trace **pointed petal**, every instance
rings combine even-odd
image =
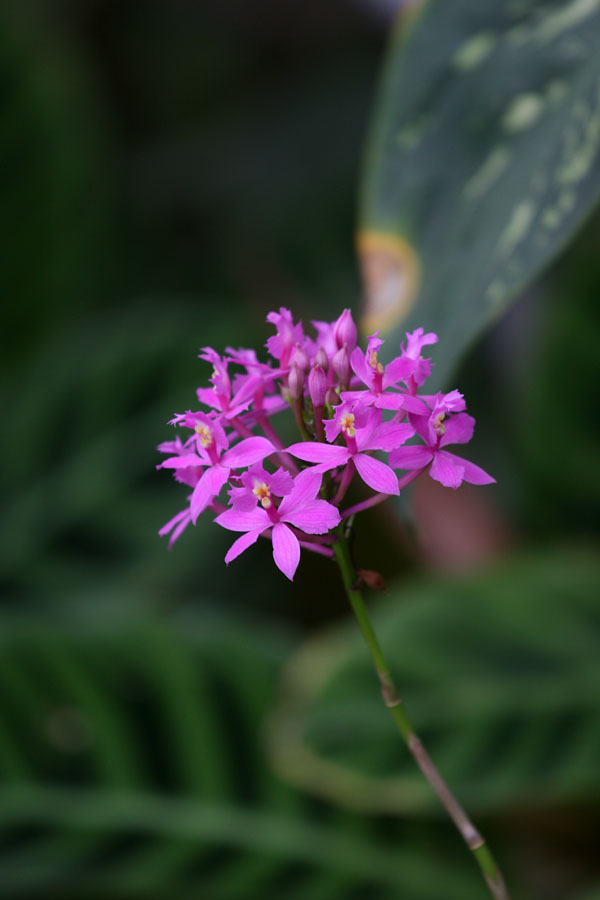
[[[450,417],[443,423],[445,427],[445,432],[440,441],[440,446],[442,447],[448,444],[467,443],[472,439],[475,423],[475,419],[467,413],[460,413]]]
[[[304,461],[311,462],[328,463],[332,468],[346,462],[349,457],[349,452],[347,448],[335,445],[330,445],[314,441],[316,442],[300,442],[285,448],[287,452],[291,453],[295,457]]]
[[[460,465],[464,470],[463,475],[463,480],[469,483],[479,485],[496,483],[495,479],[478,466],[469,461],[455,455],[447,451],[443,451],[444,456],[451,459],[456,465]]]
[[[170,469],[176,469],[185,468],[193,466],[202,466],[206,465],[205,461],[195,454],[193,453],[170,457],[166,459],[161,463],[157,465],[157,469],[165,468]]]
[[[435,454],[433,462],[430,469],[430,475],[433,479],[450,488],[457,489],[463,481],[465,469],[460,458],[444,451],[440,451]]]
[[[179,512],[170,520],[161,527],[158,532],[159,536],[164,536],[168,534],[179,522],[189,516],[189,509],[187,508]]]
[[[195,488],[191,498],[190,507],[192,522],[196,525],[197,518],[220,492],[229,477],[229,469],[219,465],[207,469],[203,474]]]
[[[272,538],[273,542],[273,554],[276,566],[292,581],[298,565],[300,557],[300,548],[298,540],[291,530],[284,523],[280,522],[273,526]]]
[[[375,491],[385,493],[399,495],[398,479],[396,475],[390,467],[379,460],[361,453],[353,455],[353,461],[360,476],[365,483]]]
[[[420,445],[410,445],[398,448],[390,453],[388,460],[390,466],[396,469],[412,470],[421,468],[427,465],[433,458],[433,453],[427,446]]]
[[[255,507],[252,511],[248,511],[241,509],[229,509],[217,516],[214,521],[226,529],[234,531],[246,531],[263,530],[271,525],[268,515],[262,507]]]
[[[385,367],[385,371],[383,377],[383,388],[396,384],[401,380],[406,381],[412,373],[415,364],[413,360],[405,356],[399,356],[394,359]]]
[[[227,565],[236,558],[248,548],[255,543],[260,535],[262,530],[255,530],[247,533],[236,539],[229,549],[225,557],[225,561]]]
[[[366,385],[371,388],[373,379],[373,372],[367,364],[364,352],[357,346],[353,351],[350,358],[350,362],[352,369],[358,378]]]
[[[414,428],[406,423],[386,422],[379,426],[372,435],[367,445],[359,449],[374,450],[378,449],[385,452],[389,452],[401,446],[407,440],[414,435]]]
[[[245,439],[229,449],[223,456],[221,460],[223,464],[232,468],[246,467],[262,460],[277,450],[274,446],[267,438],[257,436],[252,438]]]
[[[281,518],[288,517],[296,510],[303,507],[307,503],[313,501],[317,496],[321,486],[322,480],[322,471],[317,471],[318,467],[304,470],[298,474],[294,480],[294,486],[292,492],[283,499],[279,507],[278,511]]]
[[[285,521],[299,528],[307,534],[324,534],[338,525],[341,519],[338,509],[328,502],[323,500],[313,500],[303,505],[302,508],[295,510],[285,517]]]

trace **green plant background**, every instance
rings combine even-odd
[[[464,391],[479,424],[470,456],[497,476],[498,487],[454,494],[419,488],[396,508],[369,511],[354,537],[358,564],[383,571],[390,590],[369,599],[410,711],[444,770],[489,837],[517,898],[600,898],[596,841],[599,795],[597,371],[600,218],[593,214],[598,162],[592,152],[585,188],[549,255],[535,254],[535,221],[515,259],[522,268],[497,306],[519,299],[483,336],[489,317],[477,305],[490,270],[485,207],[467,222],[481,241],[459,260],[441,234],[454,232],[453,203],[469,173],[448,164],[454,157],[476,167],[496,141],[495,122],[514,93],[572,71],[578,90],[596,61],[587,47],[600,26],[595,4],[562,3],[575,22],[540,54],[526,40],[509,68],[492,51],[458,98],[435,67],[474,34],[547,27],[559,4],[503,3],[503,22],[488,3],[429,4],[405,42],[395,39],[387,78],[413,79],[413,92],[376,90],[387,28],[381,8],[368,2],[209,4],[54,0],[24,4],[7,0],[0,10],[2,378],[2,513],[0,521],[0,892],[4,897],[240,898],[467,900],[484,896],[476,869],[395,743],[334,570],[324,559],[304,559],[293,586],[276,572],[265,544],[225,569],[226,534],[202,520],[169,553],[155,533],[182,503],[178,486],[154,468],[170,415],[190,405],[207,368],[195,358],[201,345],[261,346],[266,338],[265,314],[283,303],[305,319],[332,317],[347,304],[361,312],[361,288],[354,248],[357,182],[365,164],[371,196],[397,203],[384,225],[414,242],[428,280],[412,316],[441,332],[439,379]],[[449,137],[418,149],[412,140],[388,150],[409,186],[362,154],[375,99],[383,148],[387,112],[410,115],[425,90],[427,117]],[[489,201],[504,222],[541,145],[568,134],[576,99],[517,139],[519,168]],[[469,156],[460,155],[465,130],[443,103],[470,105],[475,89],[479,112]],[[598,95],[584,95],[593,123]],[[541,275],[540,268],[559,247],[567,247]]]

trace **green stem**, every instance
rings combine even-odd
[[[338,530],[338,542],[332,547],[341,572],[346,592],[371,655],[380,682],[383,701],[388,708],[405,743],[425,777],[428,781],[460,833],[468,848],[472,852],[493,897],[497,900],[509,900],[509,896],[501,873],[483,837],[471,822],[464,810],[452,793],[435,766],[422,742],[414,730],[399,696],[389,667],[372,625],[364,600],[358,586],[358,581],[347,540],[342,525]]]

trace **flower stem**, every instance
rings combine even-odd
[[[372,625],[362,594],[357,588],[358,580],[343,526],[338,527],[338,540],[333,548],[349,601],[352,607],[371,655],[380,684],[383,700],[390,711],[400,734],[424,776],[428,781],[460,833],[468,848],[472,852],[494,900],[509,900],[509,896],[501,873],[483,837],[471,822],[466,813],[452,793],[435,766],[422,742],[414,730],[399,696],[389,667]]]

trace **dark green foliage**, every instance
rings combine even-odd
[[[37,891],[42,896],[117,897],[199,896],[216,899],[267,896],[338,898],[436,898],[440,872],[429,871],[418,862],[421,852],[440,852],[447,898],[477,897],[476,880],[468,864],[453,864],[438,837],[404,825],[393,827],[383,839],[371,821],[310,800],[280,782],[267,767],[260,738],[265,716],[271,706],[276,672],[291,643],[267,629],[233,627],[206,614],[201,620],[184,619],[172,623],[115,618],[111,623],[61,626],[4,619],[0,641],[0,685],[3,724],[0,742],[0,890],[3,896]]]
[[[600,569],[594,554],[580,551],[549,554],[514,561],[468,579],[449,579],[392,590],[390,600],[375,614],[375,626],[414,725],[446,778],[473,813],[497,813],[527,805],[528,809],[584,799],[599,791],[597,759],[600,752],[600,725],[596,713],[600,692],[600,670],[595,636],[598,625],[597,595],[600,588]],[[343,804],[374,810],[422,815],[442,812],[409,755],[401,750],[393,723],[382,704],[366,652],[355,628],[346,627],[305,646],[291,665],[289,680],[271,733],[276,763],[292,778]]]

